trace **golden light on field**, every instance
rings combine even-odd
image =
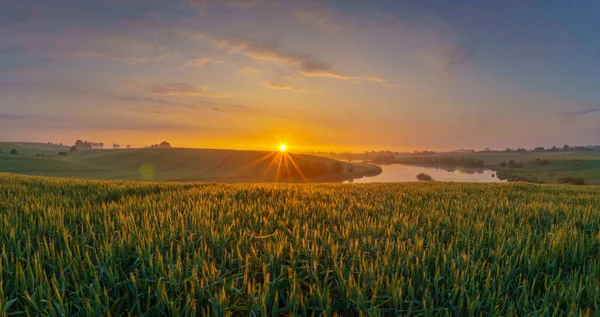
[[[307,180],[298,164],[298,161],[305,161],[302,157],[288,152],[289,148],[286,143],[278,141],[277,151],[270,152],[258,159],[252,162],[251,165],[255,165],[254,170],[259,173],[260,173],[261,177],[268,175],[272,175],[272,181],[276,182],[283,181],[288,181],[301,180],[307,183]]]

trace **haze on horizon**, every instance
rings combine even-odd
[[[281,141],[298,150],[389,150],[526,147],[600,144],[600,37],[596,36],[600,21],[600,2],[591,1],[391,1],[337,1],[211,0],[143,1],[5,0],[0,11],[0,141],[74,142],[77,138],[142,146],[166,140],[177,146],[252,149],[272,149]]]

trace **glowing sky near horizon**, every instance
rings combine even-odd
[[[143,146],[167,140],[175,146],[253,149],[274,149],[282,139],[293,150],[391,150],[525,147],[600,144],[600,40],[600,1],[349,1],[203,0],[147,1],[4,0],[0,12],[0,141],[25,141],[73,143],[77,139]]]

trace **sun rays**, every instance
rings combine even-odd
[[[288,146],[284,143],[280,143],[278,147],[278,151],[269,152],[253,162],[254,166],[254,171],[260,171],[260,178],[266,178],[270,181],[278,182],[283,181],[296,181],[301,180],[306,182],[307,180],[297,161],[301,161],[303,158],[288,152]]]

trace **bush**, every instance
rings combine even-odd
[[[13,148],[10,152],[10,154],[17,155],[18,153],[18,151],[17,150]]]
[[[547,165],[551,164],[550,160],[537,158],[535,162],[535,164],[540,165]]]
[[[66,152],[58,152],[58,155],[61,156],[66,156],[69,154]]]
[[[512,160],[510,160],[507,165],[510,168],[520,168],[524,165],[521,163],[517,163]]]
[[[506,167],[507,165],[508,164],[504,161],[502,162],[500,162],[499,165],[501,167]]]
[[[420,181],[432,181],[433,179],[430,175],[423,173],[421,173],[416,176],[416,178]]]
[[[75,145],[71,147],[70,150],[72,152],[77,152],[78,150],[76,146]]]
[[[585,185],[585,181],[583,177],[575,177],[577,178],[569,177],[563,177],[558,179],[558,183],[563,184],[583,185]]]
[[[574,178],[570,177],[562,177],[558,179],[558,183],[565,184],[569,184],[573,182],[574,180]]]

